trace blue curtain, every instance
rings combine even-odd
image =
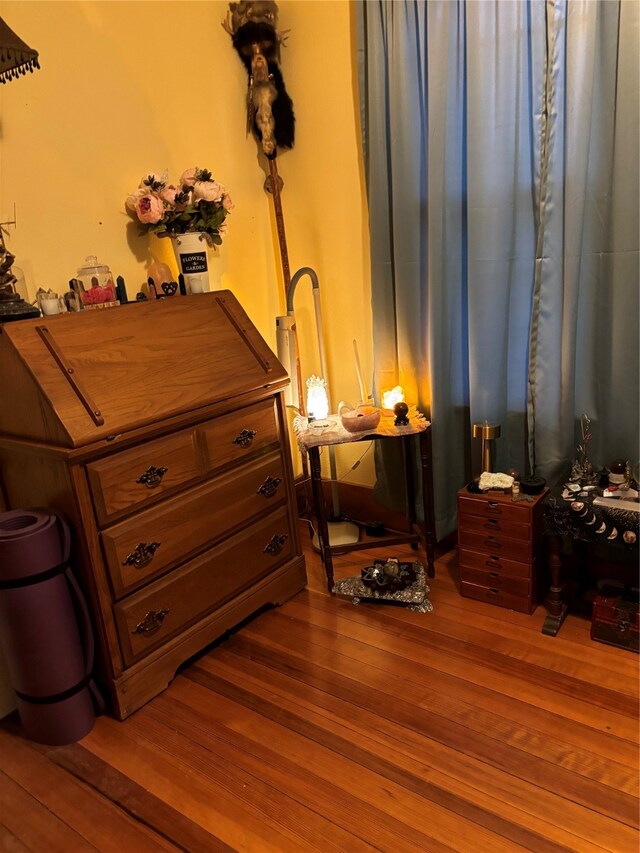
[[[502,433],[496,444],[496,470],[516,469],[554,479],[572,464],[581,414],[588,413],[593,427],[592,458],[597,468],[617,456],[638,460],[638,231],[638,4],[565,0],[427,0],[371,0],[356,4],[363,132],[370,217],[375,386],[379,390],[399,383],[432,421],[438,535],[455,527],[455,492],[478,472],[479,449],[470,437],[473,422],[500,423]],[[378,498],[394,504],[394,461],[377,457]]]

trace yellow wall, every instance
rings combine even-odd
[[[262,189],[265,176],[254,138],[245,136],[247,75],[221,25],[229,5],[224,2],[155,2],[52,2],[0,0],[0,15],[23,40],[39,51],[41,70],[0,87],[0,222],[12,219],[15,202],[18,221],[7,242],[26,278],[32,298],[38,286],[63,290],[86,256],[93,253],[126,281],[130,298],[144,283],[151,250],[174,265],[169,243],[141,236],[124,211],[124,198],[147,172],[168,170],[173,179],[189,166],[207,167],[228,189],[236,205],[223,247],[210,264],[220,270],[222,286],[233,291],[269,344],[275,349],[275,317],[285,310],[272,200]],[[280,26],[290,31],[280,66],[296,113],[296,146],[278,157],[291,270],[311,265],[320,281],[331,394],[335,405],[342,399],[355,403],[359,397],[352,342],[356,338],[367,384],[372,371],[368,229],[359,129],[351,4],[346,0],[280,0]],[[300,336],[303,377],[319,371],[310,283],[305,278],[297,288],[295,309]],[[355,472],[348,470],[365,447],[338,449],[338,478],[348,475],[351,482],[372,482],[371,452]]]

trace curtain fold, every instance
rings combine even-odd
[[[455,492],[478,471],[479,450],[471,439],[471,424],[486,420],[502,424],[495,470],[516,469],[554,478],[571,464],[580,414],[589,413],[594,426],[594,450],[602,466],[608,454],[638,457],[638,337],[637,4],[569,0],[399,1],[371,0],[357,5],[365,156],[370,217],[375,391],[397,384],[432,419],[438,536],[455,527]],[[401,489],[393,482],[398,460],[384,458],[377,447],[378,498],[399,507]]]

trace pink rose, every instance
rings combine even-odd
[[[162,200],[155,195],[151,194],[147,194],[138,199],[135,204],[135,208],[138,218],[142,223],[153,224],[157,223],[163,218],[164,212],[164,206]]]
[[[139,199],[143,196],[148,194],[148,188],[139,188],[129,195],[125,201],[125,207],[128,212],[132,214],[136,212],[136,204]]]
[[[228,194],[225,194],[223,200],[223,208],[228,212],[232,211],[236,207]]]
[[[217,201],[222,197],[223,189],[221,185],[215,181],[196,181],[193,189],[194,199],[202,199],[210,202]]]
[[[180,185],[182,186],[186,185],[192,187],[193,187],[196,182],[197,178],[197,172],[200,170],[196,167],[188,169],[181,175],[180,180]]]
[[[175,185],[169,184],[162,189],[158,194],[161,199],[166,203],[172,206],[176,205],[175,204],[175,199],[178,189]]]

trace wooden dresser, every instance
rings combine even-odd
[[[533,501],[513,501],[511,495],[496,493],[472,494],[464,487],[457,494],[460,589],[462,596],[484,601],[521,612],[532,613],[540,598],[540,561],[539,552],[542,539],[542,508],[547,489]]]
[[[167,686],[178,666],[260,607],[280,603],[305,586],[306,577],[297,528],[291,459],[282,392],[290,380],[231,292],[216,292],[0,325],[0,474],[7,508],[46,506],[66,514],[74,532],[73,566],[89,600],[99,647],[98,680],[110,695],[112,712],[122,720]]]

